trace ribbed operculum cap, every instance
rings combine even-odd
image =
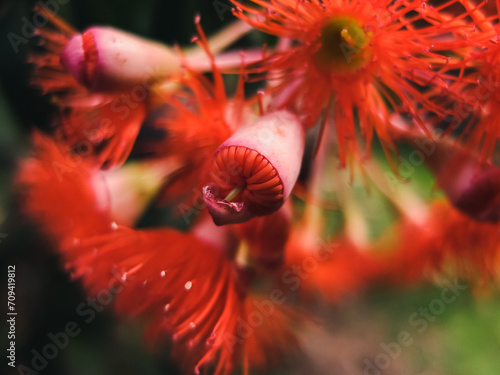
[[[261,117],[257,121],[242,128],[223,143],[217,150],[213,159],[211,175],[213,181],[203,188],[203,197],[215,224],[220,225],[245,222],[256,216],[268,215],[278,210],[283,204],[290,194],[299,174],[304,148],[304,134],[302,124],[296,116],[286,111],[279,111]]]
[[[169,74],[178,70],[181,65],[180,57],[171,49],[164,45],[109,27],[91,27],[82,34],[75,35],[65,47],[61,56],[61,62],[80,84],[94,91],[117,91],[130,89],[138,85],[150,87],[164,79]]]

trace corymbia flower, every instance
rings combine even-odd
[[[457,56],[453,51],[468,47],[468,42],[462,36],[475,30],[474,23],[463,21],[479,10],[484,3],[472,7],[467,1],[450,1],[434,6],[423,1],[358,1],[352,0],[332,1],[254,0],[261,8],[253,8],[236,1],[235,15],[264,32],[294,41],[288,47],[264,56],[261,67],[253,65],[249,68],[250,72],[273,72],[268,77],[271,81],[269,90],[279,93],[275,105],[281,108],[288,108],[305,118],[306,126],[312,126],[321,113],[334,117],[341,163],[346,164],[345,154],[350,150],[355,152],[358,127],[368,150],[375,133],[385,147],[392,147],[389,115],[393,112],[406,113],[412,116],[419,127],[426,128],[421,118],[422,112],[432,112],[442,116],[444,111],[428,94],[433,87],[446,92],[448,77],[440,72],[441,67]],[[455,5],[462,6],[458,14],[451,16],[448,11]]]
[[[395,134],[407,141],[419,152],[422,160],[436,177],[436,183],[443,191],[452,205],[457,209],[477,221],[499,222],[500,218],[500,168],[491,162],[487,161],[468,147],[458,144],[448,136],[444,134],[438,135],[433,135],[434,141],[428,139],[423,132],[401,127],[401,121],[394,120],[395,123],[399,123],[398,127],[394,127]]]
[[[123,290],[116,296],[116,311],[130,316],[140,315],[149,317],[144,339],[153,344],[169,341],[173,344],[172,354],[186,371],[199,373],[202,368],[213,367],[215,374],[229,374],[242,364],[244,356],[250,360],[250,365],[254,366],[253,355],[246,346],[247,339],[261,352],[283,350],[294,346],[293,335],[288,326],[290,319],[277,311],[264,326],[255,326],[255,332],[245,332],[249,325],[249,315],[260,306],[259,296],[250,296],[251,270],[239,265],[234,259],[234,241],[224,240],[230,234],[227,229],[216,231],[213,224],[186,234],[172,229],[156,229],[136,231],[122,227],[109,234],[87,238],[78,248],[80,255],[72,262],[67,264],[76,276],[81,276],[92,296],[109,285],[115,274],[122,275],[124,282]],[[277,342],[258,343],[261,329],[271,329],[278,338]],[[286,336],[290,341],[278,339],[282,335]],[[261,360],[261,366],[267,361]]]
[[[461,122],[466,124],[465,130],[467,148],[480,151],[481,160],[491,162],[498,146],[500,139],[500,115],[497,110],[500,104],[500,76],[499,59],[500,48],[497,35],[490,31],[481,42],[482,50],[473,54],[469,57],[467,67],[471,71],[456,83],[461,87],[460,94],[467,99],[467,103],[455,106],[448,117],[448,124],[454,130]]]
[[[133,225],[161,187],[176,172],[179,165],[172,160],[129,163],[124,167],[113,171],[100,171],[95,169],[91,160],[76,156],[62,144],[37,131],[32,136],[33,150],[31,156],[20,163],[15,182],[19,187],[19,194],[23,204],[23,210],[38,223],[44,233],[48,233],[56,243],[67,244],[78,242],[84,237],[106,231],[118,222],[124,225]]]
[[[77,31],[49,11],[43,8],[36,9],[47,18],[51,27],[36,29],[45,52],[41,53],[32,53],[29,61],[33,63],[35,67],[32,81],[34,85],[40,88],[44,94],[50,94],[58,109],[55,125],[58,137],[64,140],[75,153],[85,157],[95,157],[97,167],[110,167],[123,164],[130,152],[146,114],[148,97],[146,88],[140,86],[137,91],[105,93],[93,92],[80,84],[71,73],[61,63],[61,57],[70,40],[77,35]]]
[[[318,237],[306,238],[307,232],[303,226],[294,231],[293,236],[289,242],[286,251],[286,260],[284,267],[286,276],[284,281],[289,284],[291,289],[296,289],[301,297],[306,301],[313,299],[319,293],[323,300],[334,303],[339,303],[342,299],[356,294],[369,287],[372,282],[379,277],[383,268],[376,257],[371,253],[371,249],[359,249],[346,238],[336,237],[334,241],[320,241]]]
[[[396,232],[399,239],[392,254],[386,261],[388,275],[398,282],[404,281],[413,283],[424,277],[431,280],[446,275],[458,276],[468,279],[473,283],[483,284],[493,279],[498,280],[498,265],[500,253],[500,232],[497,223],[484,223],[478,222],[461,213],[445,202],[435,202],[428,209],[428,222],[424,225],[419,225],[411,220],[405,220],[401,223]]]
[[[188,234],[169,228],[141,230],[136,231],[122,225],[130,211],[127,207],[123,213],[116,210],[111,201],[123,198],[123,188],[119,188],[115,177],[101,178],[105,175],[114,174],[128,167],[113,171],[97,172],[83,160],[77,165],[68,166],[67,155],[49,138],[36,132],[34,137],[35,147],[34,155],[22,162],[17,178],[24,206],[23,210],[49,235],[60,252],[63,263],[75,278],[81,278],[90,295],[97,296],[104,291],[121,289],[115,300],[116,312],[130,316],[141,316],[149,318],[144,338],[151,344],[169,341],[173,344],[173,354],[187,372],[199,372],[201,368],[213,367],[216,374],[229,374],[239,366],[264,367],[275,362],[289,350],[294,350],[297,342],[289,326],[295,317],[282,306],[269,305],[268,300],[250,291],[250,285],[257,271],[270,265],[265,250],[271,250],[282,257],[288,236],[290,221],[280,219],[280,213],[266,217],[266,223],[248,223],[245,228],[226,227],[218,229],[207,215]],[[271,222],[280,223],[276,229],[284,231],[277,241]],[[262,319],[262,323],[254,325],[252,316]],[[135,202],[130,198],[126,204],[130,205]],[[269,243],[275,244],[273,249],[269,249]]]
[[[105,232],[110,229],[113,221],[109,209],[109,202],[99,202],[98,196],[106,196],[106,191],[94,170],[85,160],[74,158],[70,152],[65,152],[62,146],[43,134],[35,132],[33,136],[34,154],[21,162],[17,173],[16,180],[23,204],[23,211],[35,220],[44,233],[48,233],[51,237],[60,247],[64,247],[75,239],[79,241],[81,237]]]

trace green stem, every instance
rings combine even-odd
[[[242,186],[235,186],[224,199],[225,201],[230,202],[242,191],[244,187]]]

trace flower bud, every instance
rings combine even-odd
[[[455,140],[445,137],[437,137],[436,141],[430,140],[422,132],[407,129],[400,119],[395,119],[393,129],[397,135],[411,144],[415,149],[415,154],[420,156],[431,171],[436,177],[436,181],[454,207],[474,220],[479,221],[500,222],[500,168],[496,165],[481,159],[475,152],[461,145]]]
[[[299,174],[304,148],[304,134],[302,125],[296,116],[286,111],[278,111],[259,118],[256,122],[243,127],[223,143],[217,150],[213,159],[211,175],[214,181],[203,188],[203,196],[212,217],[217,225],[245,222],[256,216],[268,215],[278,210],[289,196]]]
[[[500,221],[500,167],[486,162],[479,161],[477,157],[466,150],[457,148],[450,150],[448,155],[447,163],[437,163],[429,164],[431,169],[436,172],[438,185],[443,189],[451,203],[459,210],[475,220],[496,223]]]
[[[180,57],[173,50],[162,44],[141,38],[131,34],[109,27],[92,27],[83,33],[73,36],[65,47],[61,55],[61,63],[73,76],[79,83],[94,91],[115,91],[126,90],[138,85],[149,88],[162,80],[169,74],[178,70],[181,64]]]

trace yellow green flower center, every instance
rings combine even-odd
[[[357,20],[349,16],[338,16],[330,19],[321,30],[319,41],[321,45],[315,56],[315,60],[320,68],[337,73],[352,73],[358,70],[367,62],[371,55],[368,45],[372,33],[366,33],[364,29],[358,25]]]

